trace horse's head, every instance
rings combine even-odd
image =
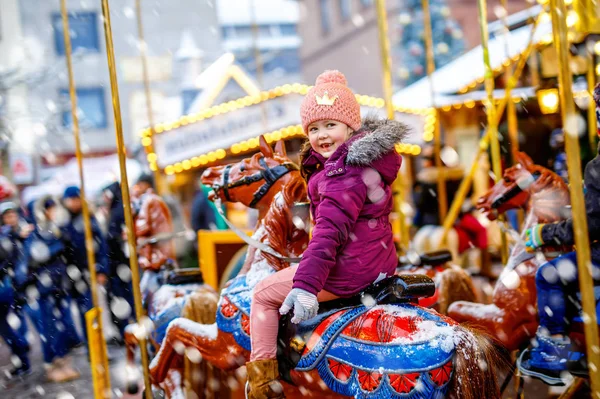
[[[526,208],[535,195],[535,200],[559,200],[561,207],[564,200],[564,195],[559,195],[558,198],[553,197],[556,193],[556,188],[566,193],[566,186],[561,178],[550,170],[534,164],[532,160],[524,152],[519,152],[516,159],[517,163],[512,167],[505,170],[502,180],[497,183],[483,196],[479,200],[477,204],[477,208],[483,211],[490,220],[495,220],[499,214],[505,213],[508,209]]]
[[[277,142],[274,151],[262,136],[259,137],[260,152],[239,162],[223,166],[217,166],[209,168],[204,172],[201,179],[202,183],[213,187],[213,195],[229,202],[239,202],[251,208],[268,207],[284,182],[289,172],[298,170],[297,166],[291,162],[286,153],[283,141]]]

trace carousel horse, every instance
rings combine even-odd
[[[524,242],[518,239],[511,252],[507,263],[494,288],[492,304],[483,304],[467,302],[456,302],[449,306],[448,316],[459,322],[471,322],[483,328],[495,337],[509,350],[516,350],[529,343],[530,338],[534,336],[538,325],[536,303],[535,275],[538,269],[545,261],[571,251],[570,247],[561,246],[553,247],[547,246],[541,249],[544,256],[537,256],[526,251]],[[570,203],[568,188],[562,179],[552,171],[534,164],[526,154],[520,152],[517,157],[517,164],[504,172],[503,178],[480,199],[477,206],[485,213],[490,220],[496,220],[497,216],[511,209],[523,208],[526,214],[523,231],[539,223],[551,223],[564,219],[567,208]]]
[[[280,319],[278,359],[287,397],[428,398],[453,397],[470,399],[499,397],[496,376],[497,369],[503,360],[490,338],[460,326],[449,318],[415,304],[417,298],[432,295],[436,288],[430,278],[422,275],[412,276],[392,276],[373,285],[357,296],[321,303],[318,316],[298,325],[291,323],[289,315]],[[150,371],[154,384],[162,385],[170,370],[182,368],[186,349],[192,348],[200,352],[202,358],[223,370],[234,370],[245,364],[251,351],[250,344],[249,316],[253,289],[261,280],[297,259],[308,244],[308,221],[294,214],[294,204],[307,201],[305,184],[296,166],[289,161],[282,145],[278,142],[275,153],[261,136],[260,141],[261,152],[236,164],[208,169],[203,176],[202,183],[213,185],[216,196],[257,208],[261,218],[253,238],[270,250],[256,249],[249,256],[249,269],[232,280],[221,293],[216,324],[202,324],[179,318],[171,323],[159,352],[152,362]],[[270,205],[267,198],[275,196]]]
[[[134,324],[127,326],[125,330],[126,356],[127,362],[131,367],[126,370],[135,370],[135,352],[142,337],[148,340],[152,354],[158,352],[165,336],[168,325],[172,320],[181,317],[203,323],[214,323],[218,296],[212,287],[204,284],[200,270],[192,269],[178,269],[172,260],[168,260],[161,267],[156,275],[157,290],[151,294],[147,292],[142,292],[142,297],[146,298],[144,305],[150,326],[142,322],[142,325]],[[175,373],[171,373],[164,385],[181,389],[181,378]],[[135,394],[138,389],[138,378],[133,374],[127,377],[128,383],[128,393]],[[197,370],[205,374],[219,377],[218,371],[213,371],[210,365],[203,363],[197,366]]]

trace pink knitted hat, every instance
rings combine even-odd
[[[316,121],[329,119],[338,121],[347,125],[355,131],[359,130],[362,124],[360,113],[360,106],[353,93],[347,86],[347,82],[345,76],[340,72],[336,70],[327,70],[317,77],[315,85],[309,90],[302,103],[300,111],[303,129],[307,134],[307,127],[312,123]]]

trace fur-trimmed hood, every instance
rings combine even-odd
[[[346,163],[351,165],[362,166],[367,166],[380,159],[386,154],[395,149],[395,145],[402,142],[409,133],[408,127],[402,123],[397,121],[385,119],[379,119],[375,117],[366,117],[363,121],[362,128],[348,142],[348,152],[346,158]]]
[[[346,167],[370,167],[376,170],[388,185],[396,178],[401,158],[395,151],[395,145],[401,142],[407,135],[409,131],[405,125],[397,121],[368,117],[363,120],[363,127],[337,149],[330,158],[324,159],[321,155],[310,149],[307,156],[302,160],[302,166],[309,178],[316,170],[325,169],[327,176],[334,176],[345,173]]]

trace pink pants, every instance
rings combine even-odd
[[[250,361],[276,359],[277,346],[278,324],[280,315],[279,310],[285,299],[291,290],[293,285],[293,278],[296,272],[297,266],[293,266],[282,270],[270,276],[259,283],[255,288],[253,295],[253,299],[250,318],[250,325],[252,350]],[[329,292],[322,290],[317,296],[319,302],[323,302],[339,298],[337,296]]]

